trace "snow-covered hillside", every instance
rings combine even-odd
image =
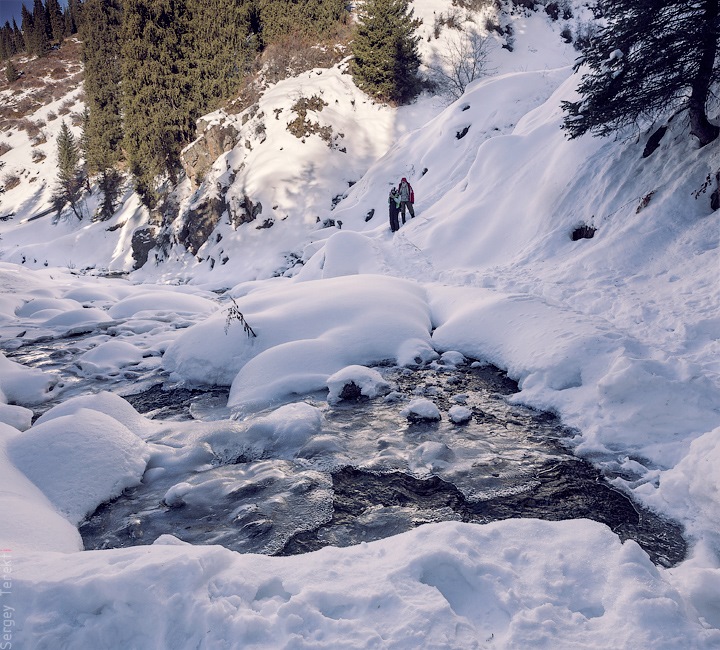
[[[33,409],[67,391],[50,373],[21,366],[0,355],[0,500],[8,516],[0,540],[11,581],[3,630],[18,647],[75,647],[679,648],[720,648],[720,368],[720,213],[709,205],[720,157],[716,144],[698,150],[681,115],[674,118],[655,152],[643,158],[648,137],[664,121],[621,139],[564,139],[560,101],[575,97],[574,50],[558,36],[565,25],[540,12],[514,13],[512,52],[498,43],[492,53],[493,74],[472,83],[459,100],[447,106],[431,96],[396,110],[374,104],[354,87],[343,66],[309,72],[271,87],[249,113],[207,116],[237,126],[239,144],[217,160],[200,187],[181,186],[179,230],[189,209],[220,192],[231,207],[248,197],[264,206],[257,220],[234,226],[227,214],[195,256],[177,245],[123,279],[71,273],[75,269],[131,271],[131,234],[150,220],[131,193],[111,222],[31,220],[45,196],[27,183],[3,194],[0,214],[15,214],[0,224],[0,333],[5,351],[44,338],[89,331],[77,375],[109,383],[127,371],[168,373],[172,382],[230,387],[229,404],[207,422],[186,424],[147,420],[120,397],[106,392],[64,400],[33,424]],[[517,519],[480,526],[447,521],[368,544],[287,558],[242,555],[216,546],[192,546],[165,535],[149,546],[83,552],[75,523],[126,488],[183,470],[199,472],[217,460],[251,446],[292,460],[308,447],[335,459],[338,443],[324,434],[322,408],[284,404],[290,395],[327,390],[332,403],[343,377],[354,377],[374,397],[380,381],[366,368],[389,360],[400,365],[435,362],[445,352],[445,365],[467,358],[494,363],[520,384],[512,401],[555,412],[576,432],[572,451],[598,465],[620,490],[683,525],[690,545],[689,558],[674,568],[656,567],[636,542],[621,542],[607,526],[585,520],[554,522]],[[414,186],[416,216],[392,235],[387,218],[387,193],[403,176]],[[286,129],[299,98],[323,100],[306,118],[332,135],[299,138]],[[447,3],[416,1],[416,11],[424,20],[424,56],[431,57],[433,16],[448,9]],[[225,288],[258,337],[249,337],[213,292]],[[428,471],[446,461],[433,446],[417,451],[418,467]],[[2,160],[17,166],[23,147],[18,138]],[[167,496],[180,502],[194,488],[179,482]],[[581,225],[595,230],[593,238],[572,239]],[[393,450],[382,449],[366,461],[377,464]],[[253,427],[255,411],[277,407]],[[578,2],[575,21],[586,18]]]

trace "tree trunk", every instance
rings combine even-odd
[[[717,52],[717,37],[715,31],[715,27],[719,17],[719,0],[703,0],[703,23],[705,27],[702,37],[702,49],[697,74],[691,83],[691,94],[688,105],[691,130],[691,134],[697,137],[702,148],[717,138],[720,130],[717,126],[711,124],[707,117],[705,108],[713,75],[713,68]]]

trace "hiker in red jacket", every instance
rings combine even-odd
[[[406,221],[405,215],[407,209],[409,211],[411,219],[415,217],[413,204],[414,202],[414,192],[412,187],[404,176],[398,187],[398,193],[400,197],[400,209],[403,225]]]

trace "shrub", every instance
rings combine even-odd
[[[19,185],[21,180],[17,174],[9,173],[3,177],[3,187],[5,191],[11,190]]]

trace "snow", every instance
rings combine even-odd
[[[25,167],[24,184],[3,194],[0,227],[0,338],[0,495],[4,516],[0,547],[13,550],[12,641],[19,647],[108,647],[661,648],[720,648],[720,484],[716,468],[720,458],[720,226],[702,184],[720,165],[717,147],[697,149],[678,116],[650,158],[641,157],[652,124],[631,138],[565,140],[560,101],[575,98],[574,51],[557,37],[564,24],[521,10],[502,18],[513,25],[514,49],[492,49],[493,74],[471,84],[462,98],[447,106],[428,96],[401,110],[378,106],[357,90],[341,66],[306,73],[270,88],[244,125],[242,115],[209,116],[232,121],[243,133],[239,146],[218,160],[200,189],[183,188],[182,209],[209,196],[220,181],[236,203],[246,191],[275,222],[267,230],[221,222],[196,258],[180,248],[122,279],[91,272],[133,269],[129,240],[150,218],[129,190],[118,214],[106,223],[33,217],[49,198],[50,166],[32,163],[25,133],[10,130],[6,169]],[[478,526],[453,522],[430,524],[377,542],[284,558],[237,554],[219,546],[192,546],[166,534],[150,546],[84,552],[75,525],[102,503],[139,483],[169,479],[166,504],[221,501],[237,484],[282,474],[281,462],[335,449],[336,441],[325,432],[324,411],[295,397],[319,392],[333,408],[350,381],[369,399],[380,397],[405,417],[438,418],[459,425],[473,415],[461,393],[443,413],[428,395],[403,404],[373,365],[452,367],[475,361],[496,364],[520,385],[512,401],[556,413],[575,433],[571,449],[613,477],[614,486],[683,525],[691,548],[687,559],[672,569],[653,566],[645,552],[598,522],[515,519]],[[207,421],[153,422],[133,409],[113,382],[133,373],[164,374],[186,386],[230,386],[228,405]],[[91,391],[7,358],[22,345],[87,333],[63,344],[79,349],[78,381],[98,380]],[[345,153],[312,135],[302,142],[286,130],[295,100],[317,94],[328,104],[310,117],[340,133]],[[418,475],[471,470],[442,439],[416,444],[407,463]],[[404,175],[415,187],[417,216],[392,236],[387,219],[387,189]],[[224,476],[212,483],[180,476],[244,454],[269,460],[252,477]],[[443,43],[431,37],[434,16],[449,9],[449,2],[417,0],[426,58]],[[572,230],[586,224],[597,228],[594,238],[572,241]],[[258,336],[249,336],[230,308],[229,296]],[[49,122],[46,151],[52,151],[55,124]]]
[[[343,389],[347,386],[354,385],[361,395],[368,398],[373,398],[390,392],[390,386],[378,371],[359,365],[351,365],[336,372],[327,379],[328,394],[327,401],[331,404],[341,401]]]
[[[15,635],[20,646],[42,635],[65,647],[89,647],[110,638],[116,647],[387,647],[468,648],[472,647],[685,648],[689,639],[708,648],[718,641],[717,633],[689,620],[681,593],[670,585],[633,541],[622,545],[608,528],[590,521],[556,522],[513,520],[480,526],[458,523],[424,526],[410,533],[349,549],[327,548],[306,556],[279,558],[236,554],[217,546],[191,547],[164,536],[154,546],[112,550],[113,563],[107,562],[108,551],[85,552],[81,563],[66,555],[17,562],[13,607],[29,613]],[[145,614],[162,610],[162,620]],[[705,586],[702,596],[712,593],[712,585]],[[138,590],[139,583],[153,586]]]
[[[72,524],[77,524],[102,503],[120,495],[124,489],[139,484],[146,467],[150,452],[144,443],[122,423],[101,412],[88,409],[79,409],[72,415],[51,418],[10,439],[8,445],[8,454],[14,465],[28,477]]]
[[[400,411],[400,414],[410,420],[428,420],[426,421],[441,420],[441,415],[439,409],[431,400],[424,398],[419,398],[410,402],[405,408]]]

